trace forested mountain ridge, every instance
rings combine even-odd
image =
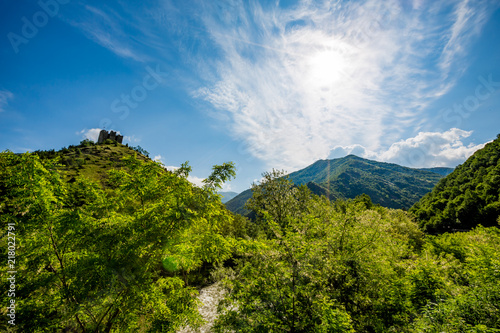
[[[290,178],[296,185],[305,184],[314,193],[318,195],[324,195],[331,200],[342,199],[352,199],[361,194],[368,194],[373,202],[386,207],[408,209],[425,194],[432,190],[435,184],[442,178],[444,173],[451,172],[451,168],[427,169],[414,169],[394,164],[374,161],[361,158],[353,155],[331,160],[320,160],[305,168],[290,174]],[[245,211],[244,206],[246,202],[253,194],[248,189],[225,204],[233,212],[245,215],[249,211]]]
[[[432,168],[421,168],[418,170],[428,171],[432,172],[437,173],[443,176],[446,176],[452,172],[453,172],[454,169],[453,168],[441,167],[434,167]]]
[[[251,212],[245,208],[245,205],[248,200],[252,197],[252,193],[251,189],[247,189],[225,203],[227,209],[234,213],[246,216]]]
[[[314,193],[324,195],[333,200],[338,199],[354,198],[359,195],[364,194],[369,195],[373,202],[389,208],[400,208],[407,209],[422,196],[431,190],[442,176],[433,172],[405,167],[395,164],[379,162],[361,158],[353,155],[349,155],[343,158],[331,160],[320,160],[306,168],[290,174],[290,179],[296,184],[313,183],[320,188],[312,189]]]
[[[428,232],[442,232],[457,229],[470,229],[479,224],[486,226],[497,226],[500,213],[500,134],[497,139],[485,145],[483,149],[477,151],[462,164],[458,166],[453,172],[441,180],[432,191],[426,195],[409,210],[417,217],[421,227]]]

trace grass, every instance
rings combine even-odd
[[[125,145],[120,144],[116,142],[84,146],[80,145],[62,149],[56,153],[60,158],[61,165],[59,170],[66,180],[68,181],[79,176],[83,176],[91,180],[100,184],[105,187],[107,182],[109,170],[116,169],[121,169],[124,165],[123,158],[128,156],[137,155],[137,158],[144,161],[149,159],[149,158],[137,152],[133,149]]]

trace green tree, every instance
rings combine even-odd
[[[480,224],[484,226],[493,226],[497,225],[496,221],[500,215],[500,198],[498,194],[500,190],[500,138],[488,143],[484,148],[474,153],[466,162],[459,166],[450,174],[441,180],[432,191],[426,195],[410,209],[418,221],[423,230],[433,233],[439,233],[457,230],[469,230]]]
[[[143,155],[147,157],[149,157],[149,152],[145,150],[145,149],[138,145],[137,147],[130,147],[134,150]],[[116,141],[112,141],[111,143],[116,143]]]
[[[247,202],[245,206],[249,210],[253,211],[257,219],[256,222],[267,235],[270,236],[274,233],[269,224],[271,220],[278,225],[284,231],[285,231],[291,219],[299,217],[302,213],[306,211],[308,202],[311,196],[310,190],[305,186],[296,187],[288,177],[285,172],[273,169],[271,172],[266,172],[262,174],[263,177],[260,183],[252,185],[252,197]]]
[[[499,310],[500,298],[500,286],[499,282],[500,275],[498,268],[500,264],[500,230],[494,227],[490,228],[477,227],[472,231],[466,233],[444,234],[437,237],[431,237],[427,248],[437,256],[444,258],[452,256],[455,260],[450,260],[439,269],[435,267],[435,273],[439,270],[448,272],[447,277],[440,282],[449,285],[450,292],[436,299],[432,302],[428,302],[412,325],[415,332],[492,332],[500,332],[500,314]]]
[[[236,176],[235,166],[233,162],[227,162],[220,165],[215,165],[212,172],[203,182],[206,188],[215,191],[222,188],[222,184],[230,180]]]
[[[81,147],[85,147],[94,146],[95,144],[92,140],[88,139],[85,139],[81,141],[79,145]]]
[[[256,210],[256,216],[264,220],[267,231],[266,236],[250,241],[240,242],[235,275],[230,275],[227,281],[228,295],[221,309],[222,314],[216,327],[220,331],[234,330],[244,332],[276,331],[283,332],[349,332],[353,331],[368,332],[372,331],[383,332],[407,325],[416,315],[412,300],[412,285],[409,279],[402,279],[397,275],[414,261],[404,259],[413,257],[415,249],[422,246],[422,234],[405,213],[371,205],[367,197],[349,201],[339,201],[333,204],[326,199],[309,195],[298,195],[299,190],[275,172],[269,175],[255,190],[256,197],[248,205]],[[386,296],[392,292],[396,294],[391,298]],[[395,295],[400,291],[403,299]]]
[[[67,330],[85,332],[172,331],[188,323],[195,326],[201,322],[197,310],[196,289],[187,286],[185,279],[165,269],[162,264],[171,254],[176,255],[185,272],[200,266],[204,262],[217,262],[229,257],[233,246],[232,241],[221,236],[219,226],[231,217],[225,210],[218,197],[192,185],[185,178],[166,171],[152,161],[142,162],[132,157],[125,159],[122,170],[112,170],[107,190],[83,177],[76,177],[72,183],[65,182],[56,170],[61,167],[51,160],[42,160],[35,154],[23,154],[1,153],[0,160],[2,201],[0,205],[2,230],[7,230],[6,223],[15,223],[17,244],[17,302],[18,328],[24,332],[57,331]],[[2,235],[2,244],[6,244],[6,234]]]

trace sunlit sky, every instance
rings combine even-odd
[[[119,131],[130,145],[142,147],[167,166],[175,167],[186,161],[193,167],[191,180],[198,182],[210,173],[212,165],[232,161],[237,165],[237,178],[225,186],[225,190],[243,191],[264,172],[274,168],[295,171],[320,159],[337,158],[348,154],[413,167],[456,166],[500,132],[500,2],[496,0],[459,0],[275,1],[186,1],[157,0],[153,1],[3,0],[0,4],[0,150],[19,152],[60,148],[77,144],[85,138],[96,139],[100,128]]]

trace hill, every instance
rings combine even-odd
[[[242,192],[232,199],[225,203],[227,209],[234,213],[235,213],[246,216],[251,212],[248,210],[244,208],[245,204],[252,196],[252,191],[253,190],[249,189]]]
[[[410,210],[416,217],[421,227],[428,232],[443,232],[455,229],[470,229],[479,224],[486,226],[497,226],[500,213],[500,134],[496,140],[486,145],[483,149],[479,150],[464,163],[456,168],[453,172],[441,180],[434,189],[413,206]]]
[[[324,195],[332,200],[341,199],[351,199],[363,193],[368,194],[374,203],[390,208],[408,209],[425,194],[432,190],[435,184],[443,177],[443,173],[451,172],[451,168],[413,169],[395,164],[385,163],[365,159],[352,155],[342,158],[327,160],[320,160],[301,170],[292,173],[288,176],[296,185],[305,184],[314,193],[318,195]],[[244,204],[252,195],[251,190],[247,190],[226,203],[226,207],[233,212],[245,215],[249,212],[244,209]]]
[[[137,159],[144,162],[150,160],[147,156],[142,153],[148,153],[139,147],[130,147],[111,140],[104,144],[94,144],[85,140],[78,146],[71,145],[58,151],[53,150],[45,151],[35,151],[34,154],[38,155],[42,160],[53,159],[59,159],[59,163],[58,170],[68,182],[79,176],[83,176],[105,187],[107,184],[108,174],[110,170],[117,169],[121,169],[125,164],[122,158],[136,155]]]
[[[195,295],[196,287],[210,282],[209,270],[214,262],[229,260],[233,243],[230,232],[237,229],[234,225],[233,216],[225,208],[216,192],[224,181],[234,175],[232,163],[217,165],[203,188],[194,185],[187,180],[190,167],[186,164],[172,173],[147,157],[147,153],[139,147],[131,148],[115,142],[96,144],[84,141],[78,146],[71,146],[58,151],[38,151],[34,153],[15,154],[9,151],[0,153],[0,224],[4,232],[0,240],[3,245],[2,253],[6,261],[8,255],[15,285],[15,293],[0,295],[0,302],[15,305],[15,326],[21,332],[31,332],[43,330],[57,332],[93,332],[174,331],[187,324],[196,324],[200,322]],[[0,283],[0,288],[8,291],[11,282],[6,279]],[[5,320],[0,326],[0,331],[9,331]],[[236,225],[243,229],[241,218]]]

